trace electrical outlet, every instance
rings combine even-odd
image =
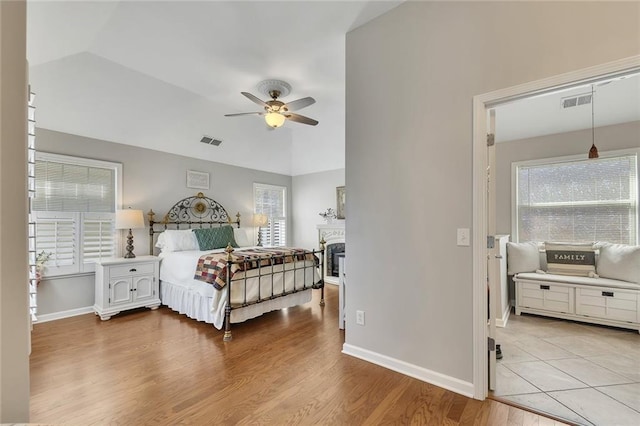
[[[357,312],[356,310],[356,324],[364,326],[365,324],[365,315],[364,311],[362,311],[358,310]]]

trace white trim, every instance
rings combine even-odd
[[[352,345],[344,343],[342,353],[358,358],[414,378],[471,398],[473,395],[473,384],[465,381],[430,370],[393,358]]]
[[[502,317],[496,319],[496,326],[502,328],[506,327],[508,320],[510,316],[511,308],[511,304],[508,304],[502,314]]]
[[[473,398],[484,400],[488,392],[487,353],[487,336],[486,323],[487,319],[486,264],[487,253],[486,242],[487,203],[486,194],[487,188],[486,175],[487,161],[486,148],[487,118],[486,109],[497,104],[518,99],[533,94],[540,94],[559,87],[569,87],[588,83],[613,74],[624,74],[640,68],[640,55],[599,65],[475,96],[473,102],[473,249]]]
[[[78,308],[69,310],[51,313],[49,314],[37,315],[37,323],[41,323],[46,322],[82,315],[89,313],[94,313],[93,306],[88,306],[86,307]]]

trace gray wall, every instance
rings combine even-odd
[[[347,258],[349,273],[346,302],[346,344],[383,359],[392,359],[430,373],[460,380],[459,386],[468,388],[473,379],[473,306],[472,247],[456,247],[456,228],[471,228],[473,188],[472,169],[472,96],[640,54],[639,3],[546,2],[406,2],[381,17],[347,34],[346,123],[346,185],[349,190],[348,215],[359,219],[348,223],[345,234],[350,248]],[[366,326],[355,325],[355,310],[365,310]]]
[[[496,225],[498,234],[511,234],[511,210],[512,206],[511,191],[511,164],[514,162],[580,154],[584,154],[586,156],[591,145],[591,129],[583,130],[499,143],[496,146]],[[640,147],[640,121],[596,128],[596,145],[601,153],[621,149]],[[495,119],[500,120],[499,115]]]
[[[240,212],[243,226],[250,226],[253,209],[253,182],[285,186],[288,188],[289,212],[292,212],[292,177],[213,162],[215,158],[200,160],[147,149],[57,132],[45,129],[37,129],[36,142],[38,151],[69,155],[123,163],[123,206],[148,211],[152,208],[157,214],[156,219],[160,220],[176,201],[196,194],[199,190],[186,187],[186,170],[194,170],[210,173],[210,189],[201,191],[221,203],[232,216]],[[38,313],[42,315],[92,306],[94,302],[94,277],[92,273],[84,276],[70,278],[46,279],[40,284],[38,298]],[[134,230],[135,253],[139,255],[148,254],[148,229]],[[296,236],[290,235],[293,242]],[[288,225],[292,226],[293,220]]]
[[[331,171],[294,176],[292,185],[294,197],[293,201],[294,221],[295,246],[307,248],[318,248],[318,234],[316,226],[326,222],[319,216],[319,212],[325,212],[327,208],[337,209],[336,187],[345,185],[345,169],[340,169]]]

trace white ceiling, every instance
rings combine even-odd
[[[594,127],[606,126],[640,120],[640,74],[633,74],[622,78],[606,79],[593,85],[593,105],[587,104],[569,108],[562,108],[562,99],[583,94],[590,94],[592,89],[590,84],[531,97],[502,105],[496,106],[496,142],[502,142],[592,128],[592,105]]]
[[[246,167],[292,175],[343,168],[345,135],[345,33],[399,5],[402,0],[390,1],[148,1],[66,2],[29,0],[28,5],[28,56],[32,89],[36,93],[37,121],[38,127]],[[315,127],[289,122],[277,130],[269,130],[260,116],[226,118],[225,113],[260,111],[259,107],[239,93],[246,90],[263,99],[256,86],[261,80],[274,78],[285,80],[293,86],[285,102],[308,96],[314,97],[317,103],[298,112],[321,122]],[[224,141],[218,148],[198,142],[204,134]]]
[[[395,7],[403,1],[333,1],[141,1],[69,2],[28,0],[28,56],[32,89],[36,92],[37,120],[38,127],[251,168],[293,175],[343,168],[345,164],[345,33]],[[496,141],[506,141],[591,127],[590,105],[562,111],[559,98],[591,90],[588,86],[571,91],[541,96],[497,107]],[[315,127],[289,122],[277,130],[269,130],[259,116],[224,117],[225,113],[258,111],[259,107],[239,93],[246,90],[263,99],[256,86],[262,79],[284,79],[294,87],[285,102],[308,96],[314,97],[317,103],[298,112],[321,122]],[[596,126],[640,120],[640,76],[595,87]],[[224,141],[218,148],[198,142],[204,134]]]

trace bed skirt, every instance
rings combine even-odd
[[[193,319],[214,325],[218,329],[222,329],[224,322],[224,305],[214,307],[214,299],[213,292],[215,291],[211,285],[198,289],[186,287],[165,281],[160,281],[160,296],[162,304],[181,314]],[[312,291],[310,287],[309,289],[274,299],[268,300],[242,308],[231,310],[231,323],[239,323],[259,316],[265,313],[307,303],[312,300]]]

